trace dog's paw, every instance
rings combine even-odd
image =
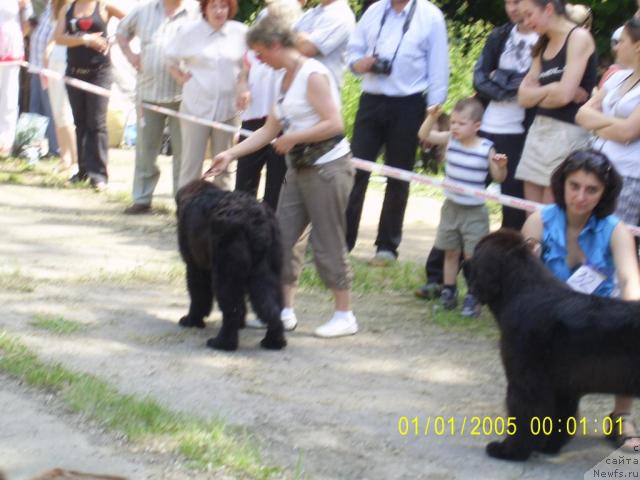
[[[286,347],[287,343],[284,335],[272,336],[267,335],[261,340],[260,344],[262,348],[270,350],[280,350]]]
[[[179,325],[186,328],[191,328],[193,327],[202,329],[205,328],[205,323],[203,319],[201,319],[195,320],[190,317],[187,315],[182,317],[179,321]]]
[[[224,337],[219,336],[211,338],[206,342],[207,347],[217,350],[228,351],[234,351],[238,349],[238,344],[237,340],[234,341]]]
[[[486,445],[486,453],[491,457],[505,460],[516,461],[524,461],[528,459],[530,455],[530,452],[519,450],[515,450],[508,445],[507,441],[498,442],[497,440]]]

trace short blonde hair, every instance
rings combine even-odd
[[[583,27],[587,29],[591,29],[592,24],[593,20],[593,14],[591,8],[585,5],[579,4],[567,4],[565,8],[566,15],[569,20],[579,26]]]
[[[298,0],[266,0],[268,16],[279,19],[286,25],[292,26],[302,15],[302,8]]]
[[[294,33],[291,25],[279,18],[268,15],[259,21],[252,27],[249,30],[246,38],[248,46],[251,47],[259,43],[269,47],[276,43],[286,47],[294,47]]]

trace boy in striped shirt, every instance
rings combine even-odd
[[[507,155],[496,153],[491,141],[478,136],[484,111],[481,103],[472,97],[458,101],[451,114],[450,123],[450,131],[433,131],[433,127],[441,113],[441,107],[437,105],[429,107],[427,116],[418,133],[421,141],[436,145],[447,145],[445,173],[446,179],[474,188],[484,189],[487,176],[490,172],[492,179],[500,184],[507,176]],[[470,258],[477,243],[485,235],[489,233],[489,215],[483,200],[475,197],[445,190],[446,199],[441,210],[441,217],[434,246],[445,251],[444,270],[444,283],[440,298],[441,305],[448,310],[454,309],[457,305],[456,277],[458,272],[460,252],[463,251],[465,259]],[[480,303],[468,292],[463,303],[462,315],[477,317],[480,313]]]

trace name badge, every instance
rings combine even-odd
[[[591,294],[606,280],[607,276],[587,265],[582,265],[573,273],[566,283],[575,291],[587,294]]]

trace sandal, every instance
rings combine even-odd
[[[605,436],[615,444],[617,448],[629,453],[640,453],[640,449],[638,445],[632,446],[627,445],[627,441],[632,440],[636,440],[640,441],[640,436],[633,416],[629,413],[619,414],[614,414],[613,412],[607,416],[612,420],[613,429],[611,433]],[[618,427],[618,419],[622,419],[622,432]],[[629,427],[633,433],[629,434]]]

